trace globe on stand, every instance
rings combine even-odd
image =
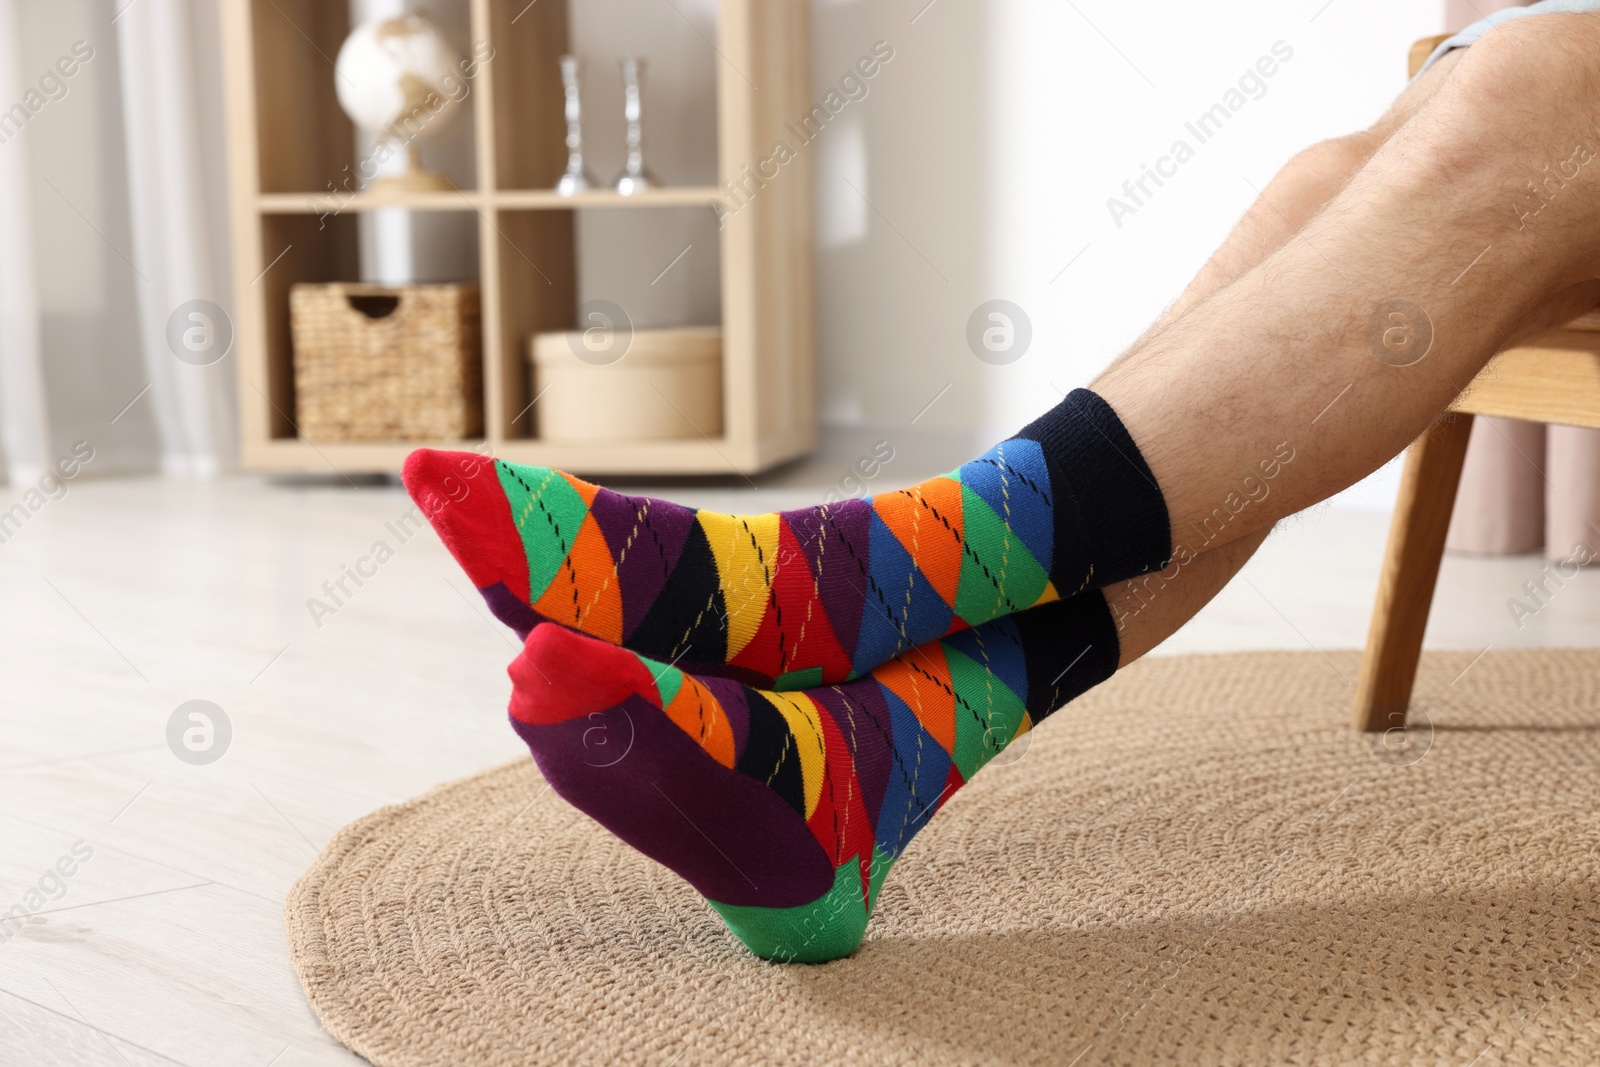
[[[446,191],[455,188],[447,178],[421,167],[419,146],[442,135],[459,117],[466,94],[461,55],[444,30],[421,16],[406,16],[376,19],[358,26],[343,43],[335,63],[336,89],[340,105],[356,125],[374,134],[392,153],[402,153],[409,164],[403,172],[383,175],[371,184],[374,191]]]

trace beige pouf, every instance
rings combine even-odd
[[[530,760],[489,771],[364,818],[340,832],[289,896],[290,951],[312,1004],[332,1034],[376,1064],[939,1064],[1600,1063],[1600,651],[1490,652],[1453,683],[1473,654],[1429,655],[1417,691],[1430,726],[1378,743],[1349,730],[1356,654],[1275,653],[1145,660],[1049,720],[1019,757],[984,770],[917,838],[889,879],[865,943],[852,958],[821,966],[767,964],[749,956],[686,885],[615,840],[546,789]]]

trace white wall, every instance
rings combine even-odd
[[[1441,0],[1237,0],[1206,5],[1180,0],[945,0],[884,3],[869,0],[815,0],[813,79],[819,95],[873,40],[886,39],[897,52],[863,100],[845,109],[851,125],[830,126],[817,143],[821,408],[829,421],[892,428],[905,425],[946,382],[955,385],[917,424],[986,441],[1003,436],[1105,367],[1170,302],[1277,168],[1301,147],[1369,124],[1404,85],[1406,51],[1414,39],[1440,30]],[[1105,202],[1185,134],[1184,123],[1209,107],[1278,40],[1294,52],[1252,100],[1134,215],[1115,225]],[[979,362],[965,345],[966,320],[978,302],[1011,299],[1032,318],[1033,344],[1021,361],[1000,368]],[[1382,483],[1345,500],[1388,507],[1393,483]]]

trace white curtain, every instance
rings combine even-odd
[[[4,450],[9,482],[14,487],[37,480],[49,460],[49,430],[42,369],[38,301],[35,279],[28,139],[16,131],[7,133],[0,127],[5,142],[0,145],[0,444]],[[0,99],[8,104],[21,99],[30,78],[21,69],[21,0],[0,0]]]
[[[207,0],[141,0],[126,4],[116,22],[135,258],[150,282],[139,287],[139,334],[160,436],[163,472],[182,476],[210,476],[232,464],[236,449],[232,352],[214,364],[199,366],[178,359],[168,345],[168,321],[181,306],[194,300],[209,300],[228,312],[233,302],[212,216],[223,177],[220,162],[224,150],[220,129],[203,129],[202,91],[215,95],[221,86],[202,84],[198,69],[199,47],[217,53],[214,4]]]
[[[95,474],[159,470],[174,475],[208,476],[231,465],[235,450],[232,355],[204,367],[180,360],[167,345],[168,321],[186,301],[211,300],[229,317],[221,82],[216,4],[205,0],[0,0],[0,109],[11,121],[0,124],[0,441],[11,486],[30,483],[79,437],[93,444]]]

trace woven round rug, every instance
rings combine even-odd
[[[1062,711],[977,776],[914,841],[889,878],[865,942],[852,957],[824,965],[770,964],[748,955],[686,884],[623,845],[548,790],[530,759],[488,771],[367,816],[339,833],[289,896],[290,953],[312,1005],[332,1035],[379,1067],[445,1064],[883,1064],[1412,1063],[1600,1063],[1600,651],[1497,651],[1425,657],[1411,730],[1373,739],[1350,728],[1357,654],[1271,653],[1146,659]]]

